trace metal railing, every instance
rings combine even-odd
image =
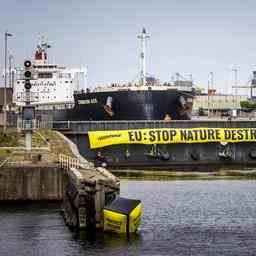
[[[160,120],[131,120],[129,121],[54,121],[53,124],[53,129],[60,130],[70,130],[74,132],[80,132],[87,133],[88,131],[101,130],[107,130],[124,129],[145,128],[152,128],[171,127],[176,122],[174,121],[167,123],[166,121]]]
[[[30,93],[25,92],[22,92],[18,93],[15,100],[18,102],[23,102],[27,101],[32,102],[38,102],[39,100],[39,93],[37,92],[28,92]]]
[[[56,130],[69,130],[70,128],[70,123],[72,122],[68,121],[53,121],[52,124],[52,128]]]
[[[53,121],[43,120],[42,121],[38,120],[37,121],[37,129],[53,129]]]
[[[138,129],[149,128],[153,129],[158,128],[192,128],[205,126],[210,127],[226,127],[227,123],[231,125],[230,120],[222,119],[221,118],[208,120],[209,119],[196,119],[188,121],[186,120],[174,120],[167,122],[163,120],[141,120],[119,121],[57,121],[47,120],[43,121],[35,120],[30,121],[18,120],[18,127],[23,130],[36,129],[51,129],[61,131],[68,131],[79,134],[80,133],[86,134],[88,131],[107,130]],[[255,127],[256,123],[254,120],[242,119],[236,119],[232,121],[232,126],[248,128]]]
[[[53,122],[51,121],[41,121],[36,119],[30,120],[23,120],[19,119],[17,122],[17,128],[25,131],[29,130],[42,129],[52,129],[53,127]]]
[[[232,124],[229,119],[224,119],[220,119],[204,120],[189,120],[191,121],[183,120],[173,120],[168,122],[161,120],[151,120],[145,121],[147,120],[115,121],[53,121],[53,129],[65,131],[65,130],[73,132],[78,134],[80,133],[85,134],[89,131],[106,130],[116,130],[139,129],[148,128],[152,129],[159,128],[188,128],[205,127],[203,126],[212,127],[220,127],[218,128],[224,127],[232,125],[232,127],[237,127],[252,128],[256,126],[256,122],[252,120],[248,121],[247,119],[240,119],[232,120]]]
[[[31,120],[18,120],[17,123],[17,128],[22,130],[25,131],[32,130],[30,131],[37,129],[37,120],[35,119]]]
[[[4,165],[6,165],[8,161],[8,159],[7,159],[0,161],[0,168],[4,167]]]
[[[68,171],[72,168],[79,169],[80,167],[80,163],[78,159],[76,158],[74,158],[64,154],[59,154],[59,162],[61,166],[62,169],[63,167],[63,169]]]

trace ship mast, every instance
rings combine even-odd
[[[35,60],[37,65],[43,64],[47,64],[47,49],[51,47],[48,43],[47,40],[47,38],[43,35],[39,34],[39,36],[40,44],[37,46],[37,50],[35,56]]]
[[[142,32],[138,37],[140,39],[141,43],[140,63],[140,83],[143,87],[146,83],[146,61],[145,57],[146,47],[146,40],[151,37],[146,33],[146,29],[144,28],[143,27]]]

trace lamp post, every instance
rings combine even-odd
[[[212,106],[210,100],[211,93],[213,93],[213,72],[210,72],[209,74],[210,76],[208,82],[208,94],[207,92],[208,98],[208,119],[210,116],[210,108],[212,108]]]
[[[4,53],[5,57],[5,69],[4,73],[5,78],[4,91],[4,131],[6,131],[6,95],[7,79],[7,41],[8,37],[10,37],[13,35],[11,34],[6,30],[5,33],[5,49]]]
[[[210,94],[209,96],[210,90],[210,82],[208,79],[207,93],[207,99],[208,113],[207,112],[208,116],[209,119],[210,116],[210,96],[209,98]]]
[[[235,93],[234,108],[238,108],[238,91],[237,76],[237,68],[233,68],[232,70],[234,73],[234,81]]]
[[[9,63],[8,62],[9,66],[9,73],[8,71],[9,77],[9,86],[11,89],[13,84],[12,75],[12,69],[13,55],[10,54],[8,57]]]
[[[210,92],[211,90],[211,95],[214,95],[214,76],[213,72],[210,72],[210,83],[211,89]],[[213,99],[213,101],[211,100],[211,105],[212,113],[214,113],[213,107],[215,106],[213,106],[214,100],[214,98],[212,97],[210,98]]]

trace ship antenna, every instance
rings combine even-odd
[[[140,62],[140,82],[143,87],[146,83],[146,61],[145,57],[146,47],[146,40],[150,38],[150,36],[146,33],[146,29],[144,28],[143,27],[141,34],[138,35],[139,40],[140,38],[141,44]]]
[[[46,64],[47,58],[47,49],[51,47],[51,46],[52,45],[48,44],[48,40],[45,35],[41,34],[39,34],[39,38],[40,44],[38,46],[39,53],[40,51],[42,54],[42,60],[44,64]]]

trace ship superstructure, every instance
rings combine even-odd
[[[67,69],[66,67],[57,65],[58,64],[52,64],[48,62],[47,50],[51,47],[46,41],[42,39],[40,44],[37,47],[34,58],[33,67],[33,80],[31,80],[31,100],[32,104],[41,105],[54,104],[69,103],[73,103],[74,99],[73,97],[74,91],[83,90],[86,83],[87,72],[86,68],[74,69]],[[23,70],[19,70],[16,74],[16,80],[14,86],[13,101],[18,105],[22,105],[24,100],[25,94],[24,81],[23,74]]]

